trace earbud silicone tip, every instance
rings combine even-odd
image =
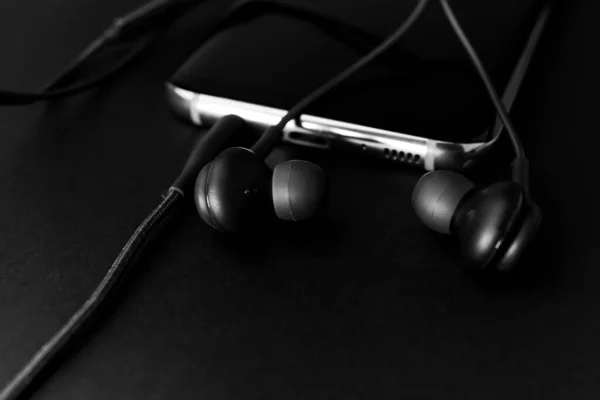
[[[453,171],[432,171],[423,175],[417,183],[413,191],[412,198],[412,205],[417,215],[426,226],[440,233],[451,234],[451,222],[457,207],[461,200],[474,186],[472,182],[463,176]]]
[[[208,177],[209,177],[213,163],[210,162],[203,167],[198,175],[195,183],[194,200],[199,215],[206,224],[215,229],[219,229],[214,220],[213,219],[209,205],[207,203],[207,198],[206,194],[207,190],[207,185],[209,181]]]
[[[296,221],[305,220],[317,214],[326,206],[328,197],[328,187],[326,174],[320,167],[310,162],[302,160],[290,160],[275,166],[273,173],[272,186],[273,202],[276,214],[279,219],[291,221]]]

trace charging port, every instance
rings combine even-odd
[[[292,131],[287,134],[287,139],[291,142],[302,145],[313,147],[326,148],[330,148],[329,139],[315,134],[310,134],[297,131]]]

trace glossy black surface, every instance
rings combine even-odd
[[[510,240],[515,235],[511,234],[518,228],[519,218],[523,204],[523,193],[519,185],[511,181],[495,183],[491,186],[476,190],[457,207],[452,222],[452,230],[458,238],[462,252],[466,259],[467,264],[476,268],[487,268],[497,252],[502,251],[506,240]]]
[[[523,211],[523,219],[518,229],[506,244],[505,248],[498,260],[494,263],[494,267],[499,271],[509,271],[518,266],[527,249],[528,245],[534,241],[538,234],[544,219],[541,213],[539,206],[532,201],[526,201]]]
[[[300,149],[294,156],[318,162],[331,177],[331,205],[327,222],[320,225],[285,225],[254,251],[234,246],[199,219],[192,201],[139,263],[110,315],[36,394],[36,399],[357,399],[361,398],[510,399],[514,398],[593,399],[600,397],[600,291],[599,209],[593,203],[597,187],[589,182],[597,168],[597,118],[600,60],[598,49],[600,3],[576,0],[556,15],[513,114],[531,162],[532,194],[544,212],[544,222],[531,252],[531,271],[504,285],[479,281],[464,272],[458,245],[425,227],[411,208],[411,193],[422,171]],[[6,381],[87,297],[141,220],[152,210],[183,165],[198,132],[172,118],[165,101],[163,84],[189,55],[223,3],[216,1],[188,16],[116,83],[99,91],[64,102],[21,109],[0,109],[0,381]],[[80,0],[37,2],[0,1],[0,83],[3,87],[30,89],[41,86],[115,17],[141,2]],[[509,176],[510,153],[486,163],[469,177],[480,183]],[[240,74],[254,72],[239,66]]]
[[[198,211],[204,220],[224,233],[230,234],[247,233],[251,230],[257,233],[271,224],[274,217],[271,180],[272,172],[262,159],[248,149],[239,147],[232,147],[225,150],[201,171],[196,182],[194,195]]]

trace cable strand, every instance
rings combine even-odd
[[[446,16],[458,38],[468,54],[471,61],[477,72],[482,80],[493,103],[505,127],[511,141],[517,160],[525,159],[525,155],[523,147],[504,105],[500,99],[494,86],[482,62],[459,23],[450,6],[446,0],[439,0]]]
[[[147,38],[158,33],[146,26],[147,31],[143,29],[144,25],[136,26],[135,11],[129,18],[117,18],[114,23],[80,53],[61,73],[38,92],[0,90],[0,105],[24,105],[74,95],[90,89],[104,82],[121,71],[146,49],[152,38]],[[318,28],[325,34],[361,53],[367,52],[383,39],[351,24],[299,7],[278,3],[268,0],[256,0],[251,2],[245,2],[231,9],[227,16],[214,27],[204,40],[207,40],[225,29],[254,16],[270,13],[281,14],[312,24]],[[120,45],[124,40],[137,40],[133,44],[133,49],[107,71],[70,86],[58,89],[63,82],[86,62],[108,49],[110,45]],[[462,66],[449,63],[435,64],[407,52],[381,54],[381,62],[391,67],[412,65],[414,72],[441,68],[462,70]],[[167,1],[162,1],[166,19],[176,19],[180,11],[187,2],[180,3],[178,7],[172,6],[166,8]],[[167,25],[167,20],[160,24],[156,22],[160,19],[155,15],[152,20],[153,28]]]
[[[13,400],[17,399],[65,347],[75,335],[80,333],[83,325],[91,319],[107,297],[113,293],[117,284],[129,270],[134,258],[144,246],[152,233],[156,232],[158,227],[162,227],[161,223],[175,211],[175,207],[183,197],[178,191],[170,190],[161,202],[138,227],[126,244],[104,277],[87,300],[53,336],[39,349],[13,378],[5,386],[0,393],[0,400]]]
[[[142,51],[146,49],[152,40],[159,32],[160,28],[164,26],[183,15],[186,10],[197,5],[196,0],[154,0],[147,3],[125,16],[115,19],[112,25],[89,45],[54,79],[43,87],[40,91],[34,92],[6,90],[0,90],[0,105],[24,105],[46,100],[73,95],[95,87],[102,83],[122,70],[138,56]],[[89,78],[78,84],[61,89],[56,89],[65,79],[79,68],[84,63],[108,48],[113,44],[122,44],[134,39],[133,47],[128,54],[111,68],[97,76]]]
[[[0,90],[0,104],[5,105],[21,105],[30,104],[38,101],[47,100],[64,97],[80,93],[97,86],[102,83],[113,77],[129,65],[150,45],[153,38],[149,37],[140,40],[124,57],[104,72],[98,75],[87,79],[81,82],[63,89],[53,89],[62,80],[74,71],[80,64],[74,65],[69,68],[56,79],[46,85],[45,87],[51,90],[38,92],[19,92],[4,90]]]
[[[281,133],[288,122],[300,116],[306,108],[317,101],[326,94],[345,81],[392,47],[417,20],[430,0],[419,0],[413,9],[410,14],[398,28],[381,43],[369,53],[361,58],[356,62],[332,78],[302,99],[288,111],[284,117],[275,125],[268,128],[251,149],[260,156],[266,156],[273,147],[281,135]]]

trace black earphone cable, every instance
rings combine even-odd
[[[252,0],[232,9],[230,23],[244,22],[254,17],[269,14],[281,15],[310,24],[318,28],[326,35],[342,43],[363,55],[366,54],[385,39],[359,27],[330,16],[312,11],[306,8],[272,0]],[[444,59],[436,60],[428,60],[400,48],[394,51],[381,54],[377,61],[386,66],[396,69],[400,67],[405,70],[409,67],[411,73],[421,73],[428,70],[449,69],[464,71],[464,65],[458,62]],[[225,29],[225,26],[218,29]],[[228,21],[224,22],[228,26]]]
[[[124,275],[129,272],[136,255],[140,254],[153,236],[166,226],[169,220],[179,208],[186,193],[190,191],[201,168],[218,154],[218,151],[236,137],[245,123],[241,118],[231,114],[222,118],[201,138],[195,144],[185,164],[160,203],[137,228],[101,281],[90,296],[58,331],[34,354],[11,380],[0,390],[0,400],[14,400],[20,397],[32,384],[35,380],[67,346],[71,341],[87,327],[87,323],[92,321]]]
[[[108,32],[104,32],[103,35],[97,38],[78,54],[76,58],[69,63],[54,79],[42,88],[41,92],[49,92],[56,89],[61,85],[62,81],[66,79],[88,60],[100,53],[108,43],[107,36]]]
[[[513,163],[513,180],[519,184],[525,192],[525,196],[529,196],[528,162],[522,144],[505,107],[500,98],[482,62],[459,23],[447,0],[439,0],[447,18],[458,38],[468,54],[472,63],[484,84],[498,114],[509,136],[516,157]]]
[[[70,96],[80,93],[97,86],[113,77],[137,58],[152,42],[153,37],[147,37],[140,40],[128,51],[126,55],[102,73],[63,89],[54,89],[64,79],[80,66],[83,60],[74,63],[54,80],[45,86],[43,90],[39,92],[20,92],[5,90],[0,90],[0,104],[16,106],[30,104],[40,101],[49,100]]]
[[[40,90],[35,92],[4,90],[0,90],[0,105],[24,105],[73,95],[97,86],[120,72],[148,47],[156,36],[159,28],[179,17],[186,11],[200,3],[195,0],[154,0],[138,8],[126,15],[115,19],[109,28],[89,45],[54,79]],[[74,85],[59,89],[60,83],[64,80],[87,61],[114,45],[122,44],[133,40],[132,47],[124,57],[107,70],[99,74]]]
[[[362,57],[356,62],[332,78],[294,105],[277,124],[268,128],[254,145],[252,149],[258,156],[266,156],[272,149],[281,135],[281,133],[288,122],[299,117],[307,107],[311,105],[352,76],[368,64],[392,47],[417,20],[423,11],[429,0],[418,0],[418,2],[404,22],[388,37],[368,54]]]
[[[164,226],[163,222],[176,211],[176,207],[184,197],[179,190],[171,189],[159,204],[139,226],[125,245],[101,282],[85,302],[70,318],[35,354],[8,384],[6,384],[0,393],[0,400],[15,400],[27,389],[34,380],[65,346],[81,329],[86,322],[90,321],[109,294],[118,282],[122,275],[127,272],[137,254],[141,252],[151,235],[155,233],[159,227]]]
[[[158,34],[158,29],[166,26],[200,3],[189,0],[156,0],[142,6],[123,17],[119,18],[84,50],[54,79],[39,91],[33,92],[0,89],[0,105],[25,105],[74,95],[98,86],[126,68],[138,55],[144,51]],[[255,0],[233,7],[225,18],[214,27],[205,40],[237,23],[246,21],[254,17],[270,13],[285,15],[314,25],[327,35],[351,48],[362,53],[366,52],[384,39],[353,25],[310,10],[288,4],[278,3],[268,0]],[[116,45],[125,44],[130,41],[131,50],[111,67],[98,75],[93,76],[71,86],[60,88],[62,82],[89,60]],[[433,62],[422,59],[408,52],[385,54],[380,61],[392,67],[401,65],[405,68],[410,65],[415,73],[438,68],[462,68],[451,62]]]
[[[144,51],[158,35],[158,29],[168,25],[199,3],[191,0],[156,0],[146,4],[123,17],[119,18],[84,50],[55,78],[39,91],[33,92],[0,89],[0,105],[25,105],[74,95],[98,86],[122,71]],[[279,3],[269,0],[253,0],[232,8],[226,17],[213,28],[205,40],[238,23],[244,22],[257,16],[271,13],[283,15],[312,24],[318,28],[326,35],[361,53],[367,52],[385,39],[353,25],[322,14],[289,4]],[[110,48],[127,43],[132,46],[129,52],[107,70],[70,86],[60,88],[61,83],[65,80],[86,62]],[[400,52],[381,54],[378,61],[392,68],[402,65],[404,71],[411,66],[410,73],[422,73],[428,70],[441,68],[462,70],[463,66],[454,62],[441,60],[434,62],[423,59],[409,52],[399,50]]]

